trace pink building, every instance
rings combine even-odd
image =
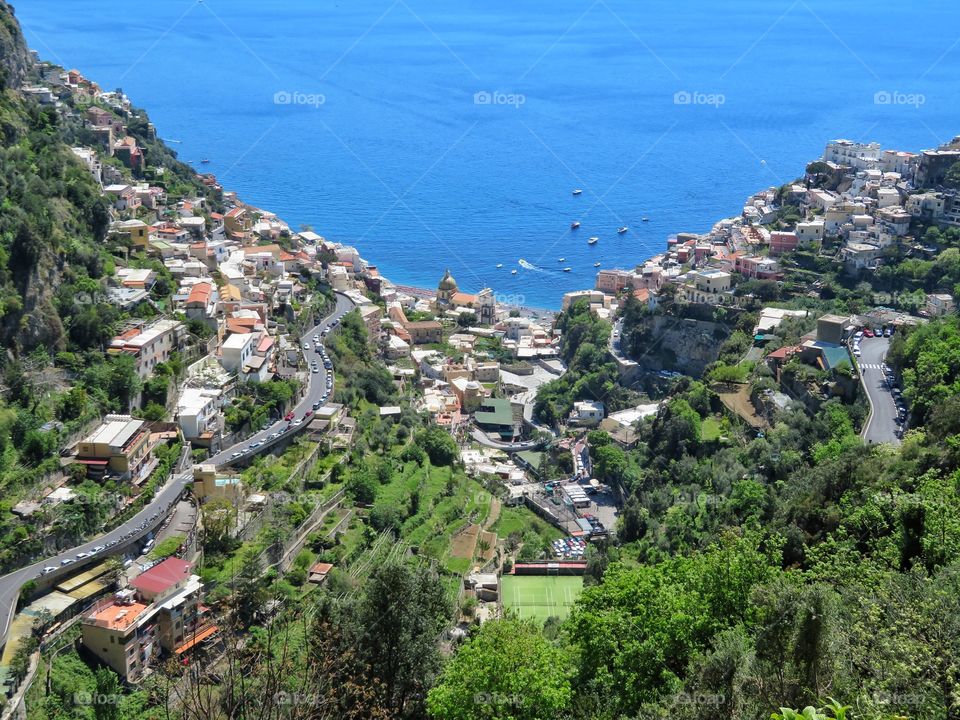
[[[788,252],[794,251],[798,245],[798,236],[793,232],[788,232],[776,231],[770,233],[770,255],[779,255]]]

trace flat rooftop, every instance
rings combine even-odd
[[[117,601],[112,603],[90,614],[87,618],[93,621],[99,626],[114,630],[124,630],[135,624],[138,619],[147,609],[149,605],[139,602],[134,602],[130,604],[122,604]]]

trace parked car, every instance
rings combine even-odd
[[[89,557],[90,553],[85,552],[81,552],[76,555],[76,559],[80,560]]]
[[[312,407],[314,411],[315,410],[319,409],[321,405],[321,401],[317,401],[315,402],[314,402]]]
[[[75,563],[75,560],[71,558],[68,558],[61,561],[61,566],[64,566],[69,565]]]
[[[55,567],[48,566],[43,568],[40,572],[41,575],[45,575],[55,571]]]
[[[288,422],[294,418],[295,414],[292,410],[284,416],[284,420]]]

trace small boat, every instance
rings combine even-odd
[[[503,267],[503,265],[504,264],[500,263],[496,265],[496,268],[499,269]]]
[[[558,262],[565,262],[565,258],[563,257],[559,258],[558,257]]]
[[[627,226],[623,226],[617,229],[618,234],[623,234],[627,232],[628,231],[628,227]]]
[[[571,268],[569,267],[565,267],[564,269],[563,267],[563,272],[571,272]]]
[[[202,164],[206,164],[210,163],[210,161],[209,159],[203,159],[200,161]]]
[[[594,265],[594,267],[600,267],[601,263],[599,262],[595,262]]]
[[[575,196],[581,195],[582,194],[582,190],[578,188],[573,190],[572,193]]]
[[[649,222],[649,218],[647,217],[643,217],[642,220],[642,222]]]
[[[594,236],[589,238],[587,242],[588,242],[589,245],[593,245],[597,243],[599,239],[599,237]]]
[[[512,275],[516,275],[518,270],[514,269],[510,271]]]
[[[581,223],[579,221],[575,221],[570,224],[571,229],[577,229],[580,227]]]

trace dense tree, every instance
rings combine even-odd
[[[569,707],[571,696],[568,663],[562,652],[543,637],[539,628],[531,623],[513,619],[486,622],[475,635],[462,646],[428,695],[427,706],[431,717],[446,720],[532,720],[560,717]]]

